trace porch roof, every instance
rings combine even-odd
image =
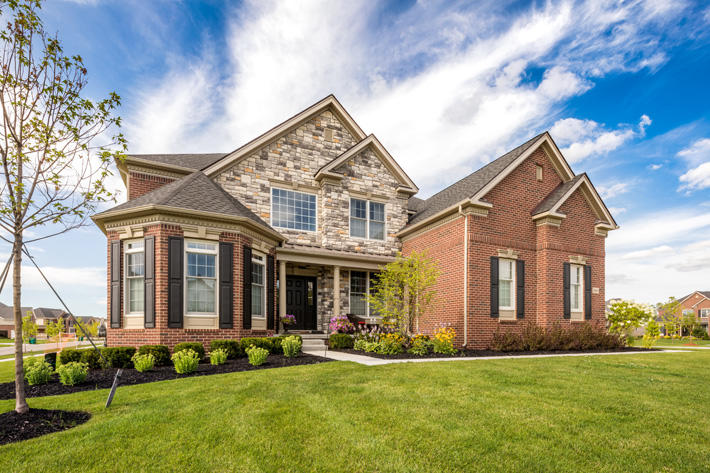
[[[296,245],[287,245],[287,246],[276,248],[277,260],[296,263],[302,263],[326,266],[338,266],[346,268],[354,268],[372,270],[377,270],[396,259],[392,256],[376,255],[372,255],[355,252],[331,250],[317,247]]]

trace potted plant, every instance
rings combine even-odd
[[[284,331],[288,332],[288,329],[296,324],[296,320],[295,316],[290,314],[287,314],[282,317],[281,318],[281,322],[284,328]]]

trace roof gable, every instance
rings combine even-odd
[[[202,169],[214,163],[224,157],[227,153],[191,153],[187,154],[134,154],[126,155],[125,160],[126,164],[134,164],[185,172],[187,173]]]
[[[367,137],[364,132],[332,94],[283,122],[256,138],[226,155],[221,159],[201,169],[209,176],[213,176],[226,168],[235,164],[259,148],[277,139],[310,119],[326,110],[330,110],[359,142]]]
[[[418,188],[414,183],[375,136],[371,134],[367,137],[330,162],[319,169],[315,175],[315,179],[319,180],[325,177],[341,178],[344,177],[341,173],[337,172],[337,168],[345,164],[349,160],[357,155],[369,147],[383,164],[392,174],[402,186],[401,190],[413,194],[418,192]]]

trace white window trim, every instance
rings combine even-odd
[[[184,243],[183,286],[183,293],[184,316],[203,318],[217,318],[219,311],[219,243],[215,241],[191,239],[185,239]],[[188,261],[187,253],[194,253],[211,254],[215,255],[215,304],[215,313],[193,312],[188,312],[188,287],[187,283]],[[209,244],[214,246],[216,250],[196,249],[188,249],[188,242],[203,244]]]
[[[381,242],[387,241],[387,203],[375,200],[370,200],[355,196],[350,196],[348,200],[348,237],[355,239],[360,240],[383,241]],[[351,232],[351,222],[352,200],[354,199],[366,202],[366,217],[365,222],[366,236],[364,237],[353,236]],[[382,204],[384,207],[384,219],[381,223],[383,224],[383,239],[378,239],[370,238],[370,203]]]
[[[275,186],[271,186],[269,191],[270,203],[270,213],[269,222],[272,226],[276,228],[280,228],[287,231],[291,231],[311,233],[317,233],[319,226],[319,211],[318,195],[317,193],[305,192],[301,190],[292,189]],[[273,190],[280,190],[298,193],[308,195],[315,196],[315,230],[295,229],[290,229],[292,228],[278,226],[273,223],[274,210],[273,207]]]
[[[570,318],[573,320],[584,320],[585,294],[584,290],[585,276],[584,266],[577,264],[570,264],[570,295],[569,293],[570,301]],[[579,307],[575,309],[572,305],[572,294],[573,286],[571,280],[572,272],[574,268],[580,268],[580,274],[578,287],[579,295]]]
[[[710,308],[701,308],[700,311],[700,317],[701,317],[705,318],[710,317]]]
[[[267,278],[268,276],[266,263],[267,261],[266,255],[260,252],[252,250],[252,263],[261,264],[264,268],[263,274],[264,278],[262,296],[262,306],[264,309],[265,314],[261,316],[257,316],[252,313],[252,318],[258,321],[262,321],[266,319],[266,313],[268,309],[266,304],[267,302]],[[261,261],[254,257],[262,257]]]
[[[348,284],[348,300],[349,308],[352,314],[352,273],[355,272],[360,272],[365,273],[366,281],[366,297],[370,295],[370,282],[371,274],[378,272],[374,271],[359,270],[355,269],[349,271]],[[366,313],[364,316],[355,314],[353,314],[359,317],[363,317],[375,319],[380,317],[378,316],[370,316],[370,302],[366,299]]]
[[[124,252],[123,259],[123,274],[124,308],[124,315],[128,317],[133,317],[144,316],[144,310],[133,312],[129,312],[130,304],[129,298],[128,269],[128,254],[143,253],[144,255],[144,274],[142,279],[145,285],[145,244],[143,239],[123,240],[123,248]],[[127,246],[133,243],[143,243],[143,246],[139,249],[128,249]],[[145,290],[144,292],[144,302],[145,300]]]
[[[500,266],[500,261],[507,261],[512,263],[511,268],[511,298],[510,296],[511,306],[505,306],[501,305],[499,300],[499,319],[500,317],[500,311],[511,311],[513,316],[505,317],[501,317],[504,319],[516,319],[516,308],[517,300],[516,302],[517,290],[516,282],[517,274],[517,260],[508,258],[499,258],[499,272],[498,283],[500,288],[501,277]]]

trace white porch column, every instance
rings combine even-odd
[[[333,292],[334,290],[333,299],[333,316],[337,316],[340,315],[340,266],[333,266],[333,279],[334,277],[333,286]]]
[[[282,318],[286,313],[286,261],[280,259],[279,264],[279,318]]]

